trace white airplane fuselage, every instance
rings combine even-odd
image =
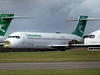
[[[62,47],[66,46],[67,48],[69,41],[74,40],[76,40],[81,41],[82,39],[82,38],[76,35],[71,34],[67,34],[53,33],[40,33],[26,32],[16,32],[11,34],[10,34],[8,38],[5,40],[4,47],[9,48],[25,48],[40,49],[55,49],[52,47],[57,47],[55,48],[60,47]]]
[[[85,45],[89,45],[93,46],[94,44],[94,46],[99,45],[100,47],[100,30],[96,30],[98,31],[95,31],[89,34],[87,38],[84,39],[84,43]]]

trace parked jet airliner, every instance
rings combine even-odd
[[[91,47],[91,46],[94,47],[92,46],[97,47],[95,46],[100,47],[100,30],[97,30],[93,32],[88,35],[84,36],[85,37],[84,40],[84,45],[87,45]]]
[[[10,34],[8,38],[5,40],[4,45],[5,48],[25,48],[40,49],[63,49],[67,48],[69,41],[74,40],[82,41],[82,36],[83,36],[86,25],[86,23],[88,16],[80,16],[77,21],[78,21],[77,25],[74,31],[75,32],[73,32],[70,34],[54,33],[43,33],[27,32],[17,32]]]

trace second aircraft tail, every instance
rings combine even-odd
[[[86,21],[88,20],[81,20],[84,19],[88,18],[88,16],[81,16],[78,18],[78,22],[76,27],[74,31],[73,33],[72,31],[72,34],[82,37],[83,36],[86,25]]]

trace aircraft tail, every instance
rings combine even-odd
[[[14,14],[0,14],[0,36],[4,36],[9,26],[12,19],[13,18],[9,18],[14,16]]]
[[[87,20],[84,20],[85,19],[88,18],[88,16],[81,16],[78,18],[78,22],[76,28],[75,28],[74,32],[72,32],[72,34],[82,37],[84,33],[85,27],[86,27],[86,22]],[[83,19],[83,20],[82,20]]]

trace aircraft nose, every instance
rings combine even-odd
[[[5,49],[6,48],[10,48],[11,46],[11,45],[10,41],[5,41],[4,44]]]

